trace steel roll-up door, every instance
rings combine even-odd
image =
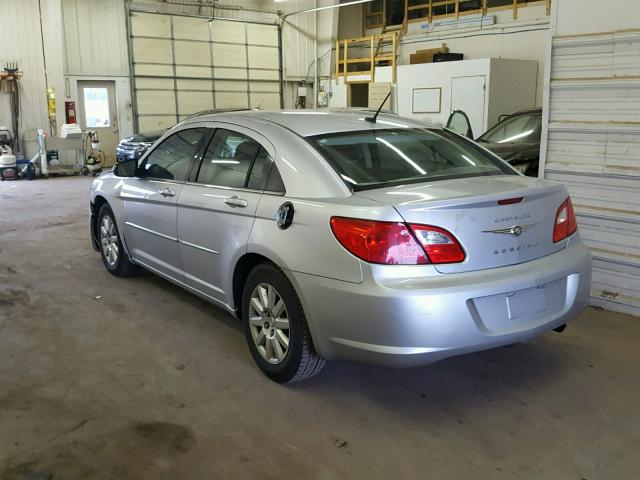
[[[578,218],[581,235],[593,254],[593,272],[592,295],[595,301],[611,308],[640,315],[640,30],[623,30],[614,32],[585,35],[555,36],[552,45],[548,132],[544,176],[565,183],[569,189]]]
[[[130,11],[129,20],[130,50],[135,122],[138,132],[157,130],[168,127],[196,112],[209,109],[252,108],[279,108],[280,102],[278,31],[276,25],[220,20],[210,20],[206,18]]]

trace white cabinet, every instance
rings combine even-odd
[[[426,64],[402,65],[397,67],[396,99],[397,113],[403,116],[415,117],[435,123],[445,124],[452,110],[457,109],[465,111],[469,117],[472,125],[474,136],[478,136],[496,123],[500,115],[513,113],[526,108],[536,107],[535,103],[538,65],[535,61],[487,58],[481,59]],[[416,112],[413,98],[417,90],[441,89],[440,112]]]

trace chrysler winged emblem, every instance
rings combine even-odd
[[[483,233],[508,234],[518,238],[521,234],[539,224],[535,223],[534,224],[524,225],[514,225],[510,227],[492,229],[488,230],[484,230]]]

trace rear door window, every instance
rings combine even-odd
[[[225,129],[217,129],[203,157],[196,181],[197,183],[234,188],[246,188],[247,177],[253,163],[261,147],[258,142],[240,133]]]

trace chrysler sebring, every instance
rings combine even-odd
[[[251,356],[266,375],[279,383],[301,380],[319,372],[327,359],[345,359],[392,366],[421,366],[451,356],[529,340],[549,330],[560,330],[588,304],[592,258],[579,237],[573,206],[564,185],[523,176],[491,152],[444,128],[388,114],[370,115],[361,111],[249,111],[207,115],[187,120],[170,129],[138,160],[124,161],[92,183],[90,198],[92,240],[108,272],[125,277],[144,267],[235,315],[242,321]]]

